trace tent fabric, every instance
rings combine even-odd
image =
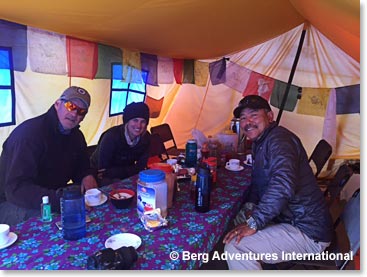
[[[321,88],[334,88],[347,85],[359,84],[360,80],[359,75],[360,67],[359,63],[342,51],[316,29],[310,25],[306,30],[306,35],[293,79],[292,84],[302,87]],[[232,55],[230,55],[230,60],[234,62],[254,71],[284,82],[288,82],[301,35],[304,26],[303,24],[277,37],[259,45]]]
[[[103,44],[121,49],[125,58],[130,53],[144,53],[157,56],[158,64],[157,73],[158,86],[147,85],[147,93],[149,97],[163,102],[159,115],[151,119],[149,127],[166,122],[170,124],[179,147],[183,148],[193,129],[198,129],[206,135],[215,135],[228,129],[233,116],[232,111],[242,97],[241,85],[227,83],[241,76],[240,81],[245,82],[243,74],[231,74],[230,65],[241,66],[241,70],[261,75],[284,85],[288,81],[302,31],[306,29],[306,36],[292,85],[297,88],[324,88],[331,89],[360,85],[360,72],[359,55],[360,33],[359,21],[360,1],[328,0],[319,1],[301,0],[255,1],[247,0],[210,1],[162,0],[90,1],[87,6],[83,0],[68,0],[56,2],[35,0],[31,1],[3,1],[0,13],[0,18],[29,26],[75,38],[99,45]],[[108,79],[92,79],[76,77],[69,78],[61,75],[34,73],[29,67],[23,72],[15,71],[16,111],[16,123],[20,123],[47,110],[68,85],[81,85],[91,93],[92,101],[89,113],[80,126],[89,144],[96,144],[101,133],[108,128],[121,123],[121,116],[108,117],[110,83]],[[340,114],[332,113],[335,123],[331,137],[336,140],[333,158],[360,158],[360,113]],[[305,147],[309,154],[325,132],[327,117],[300,114],[296,112],[300,101],[296,100],[292,106],[293,112],[285,110],[279,123],[299,135]],[[201,80],[199,85],[181,83],[184,71],[181,71],[181,82],[174,79],[174,59],[199,61],[207,66],[208,77]],[[126,72],[140,74],[141,67],[131,62],[124,62]],[[3,142],[14,126],[0,128],[0,141]],[[94,63],[89,68],[89,76],[93,76]],[[213,64],[219,65],[213,75]],[[194,67],[195,83],[199,82]],[[275,116],[280,111],[273,106]]]
[[[354,0],[279,0],[275,1],[263,0],[256,1],[250,0],[234,0],[222,1],[202,0],[198,1],[176,0],[123,0],[89,1],[87,5],[84,0],[45,1],[41,0],[28,1],[2,1],[0,13],[0,18],[26,25],[124,49],[137,50],[141,52],[176,58],[201,59],[218,58],[227,54],[241,51],[262,43],[279,35],[305,22],[309,22],[314,26],[336,45],[355,60],[359,62],[360,52],[360,23],[360,1]]]

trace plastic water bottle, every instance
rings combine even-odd
[[[84,197],[81,193],[80,186],[71,186],[63,190],[63,195],[60,201],[61,205],[61,217],[63,229],[62,230],[63,234],[63,238],[67,240],[77,240],[86,236],[86,227],[85,202]]]
[[[187,167],[195,167],[197,163],[197,144],[195,139],[191,139],[187,141],[185,149],[186,151],[185,163]]]
[[[195,210],[198,212],[206,212],[210,210],[210,194],[211,190],[210,185],[211,187],[210,180],[210,173],[209,169],[203,167],[199,167],[196,179],[196,183],[195,202]]]

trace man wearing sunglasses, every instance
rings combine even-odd
[[[93,175],[94,171],[90,168],[85,137],[79,129],[79,125],[87,113],[90,105],[90,95],[85,89],[73,86],[66,89],[46,113],[26,121],[17,126],[4,143],[0,161],[0,223],[16,224],[34,216],[40,216],[40,206],[43,196],[48,196],[51,204],[52,212],[60,212],[60,196],[57,192],[69,183],[80,184],[82,191],[92,188],[97,187],[97,182]]]

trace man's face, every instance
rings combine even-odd
[[[80,115],[80,111],[84,109],[85,106],[82,101],[78,99],[74,99],[71,101],[66,101],[58,99],[55,103],[54,107],[55,106],[57,113],[58,118],[61,124],[65,130],[69,130],[77,126],[84,119],[85,115]],[[65,105],[66,102],[71,102],[69,103]],[[72,105],[67,105],[70,104]]]
[[[139,136],[144,132],[145,132],[147,127],[147,123],[145,119],[143,118],[134,118],[130,120],[129,120],[127,124],[127,131],[129,136],[131,140],[133,140],[138,136]]]
[[[240,118],[240,126],[244,132],[245,136],[251,140],[251,141],[255,141],[263,132],[269,125],[273,120],[273,113],[272,111],[268,111],[264,109],[260,109],[256,110],[248,108],[246,108],[241,111]]]

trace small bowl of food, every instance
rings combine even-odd
[[[114,189],[116,190],[112,190],[109,194],[109,197],[111,201],[112,204],[118,209],[124,209],[129,208],[129,207],[131,204],[135,195],[135,193],[133,190],[127,189]]]

